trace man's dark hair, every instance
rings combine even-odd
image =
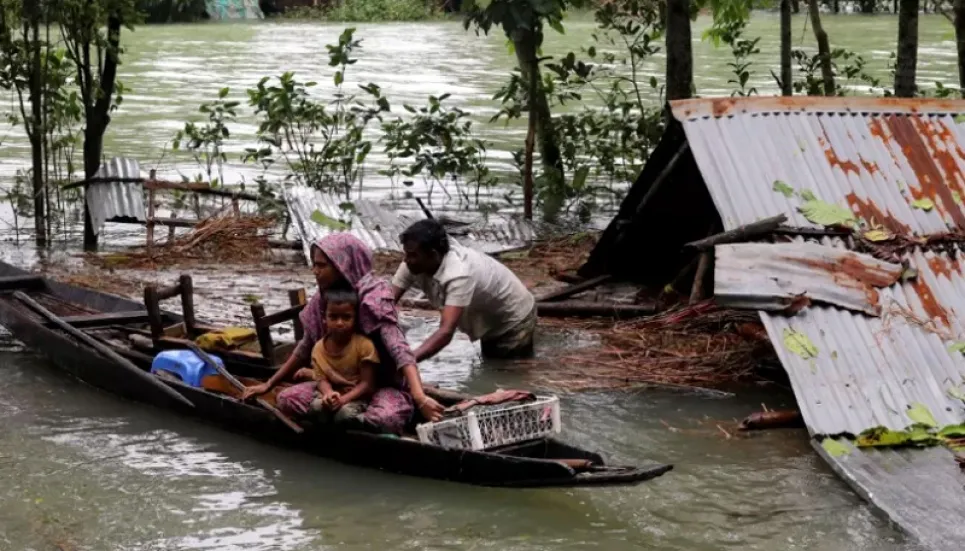
[[[416,245],[425,251],[434,251],[442,255],[449,253],[450,247],[447,234],[443,226],[437,221],[433,219],[424,219],[410,225],[400,236],[400,242],[403,244],[412,244]]]
[[[357,293],[353,290],[339,289],[329,289],[325,291],[324,297],[328,305],[333,303],[344,304],[351,304],[353,307],[357,306],[359,301]]]

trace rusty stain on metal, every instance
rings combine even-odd
[[[869,174],[874,174],[879,171],[878,165],[874,162],[865,160],[859,153],[859,160],[861,164]]]
[[[883,226],[893,233],[900,234],[907,234],[911,233],[911,228],[889,213],[881,210],[871,201],[858,198],[856,194],[852,192],[846,195],[846,200],[849,206],[854,213],[869,222],[872,226],[879,225]]]
[[[951,276],[951,271],[953,268],[960,273],[960,269],[956,266],[952,266],[952,261],[940,256],[935,256],[928,259],[929,266],[936,276],[942,276],[947,278]]]
[[[884,270],[878,270],[874,267],[862,261],[855,256],[847,255],[834,260],[828,261],[796,257],[786,257],[785,261],[802,264],[810,267],[823,270],[832,275],[835,280],[842,283],[854,281],[858,283],[875,287],[886,287],[894,284],[898,278],[898,274]]]
[[[920,300],[923,309],[929,320],[938,320],[946,326],[949,326],[949,315],[945,308],[937,302],[936,298],[927,283],[921,277],[917,277],[911,282],[913,290]]]
[[[729,97],[725,98],[714,98],[712,101],[713,109],[713,116],[716,117],[724,116],[730,114],[736,103],[736,99]]]

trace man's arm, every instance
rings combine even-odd
[[[431,336],[416,349],[415,354],[418,363],[435,355],[451,342],[459,321],[465,309],[470,305],[474,290],[474,281],[468,276],[461,276],[453,279],[446,284],[445,293],[445,303],[441,315],[440,326]]]
[[[465,307],[447,305],[442,309],[440,325],[438,329],[415,350],[416,361],[420,362],[435,355],[450,343],[454,335],[459,320]]]

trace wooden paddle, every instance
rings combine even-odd
[[[184,344],[202,360],[208,366],[216,370],[229,382],[240,391],[244,392],[246,386],[238,380],[222,366],[216,362],[205,352],[193,342],[187,341]],[[255,401],[261,406],[275,415],[280,420],[295,432],[300,434],[304,432],[304,429],[279,410],[259,396]]]
[[[193,408],[195,404],[154,376],[139,368],[129,360],[123,357],[113,350],[80,330],[72,326],[25,294],[20,291],[14,291],[13,297],[46,320],[72,337],[82,342],[110,360],[124,368],[134,376],[149,384],[154,386],[165,395],[175,401],[187,407]]]

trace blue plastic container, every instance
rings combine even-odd
[[[184,383],[197,388],[202,387],[201,382],[204,376],[219,374],[216,370],[210,367],[191,350],[165,350],[155,356],[150,370],[152,374],[161,371],[172,373],[178,376]],[[222,368],[224,364],[220,357],[208,354]]]

